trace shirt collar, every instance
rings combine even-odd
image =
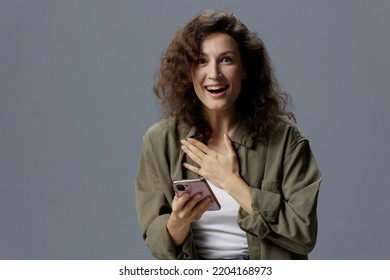
[[[244,137],[246,134],[247,136],[249,131],[247,127],[239,123],[238,123],[234,129],[232,135],[230,136],[232,141],[235,145],[236,146],[244,146],[247,148],[251,148],[255,145],[252,139],[248,139],[248,137]],[[197,130],[195,126],[192,126],[189,130],[187,129],[188,132],[183,134],[183,139],[190,138],[192,138],[196,136],[196,132]]]
[[[249,130],[246,126],[241,124],[242,123],[238,123],[235,128],[231,136],[231,140],[241,146],[245,146],[247,148],[252,148],[254,145],[254,143],[252,139],[248,137],[244,137],[244,136],[249,134]]]

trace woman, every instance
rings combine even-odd
[[[318,191],[322,178],[306,138],[291,120],[293,114],[285,111],[287,96],[281,92],[273,75],[268,56],[263,42],[234,15],[223,11],[206,11],[196,17],[177,32],[163,56],[154,89],[166,112],[167,117],[150,128],[144,136],[136,183],[136,203],[137,213],[144,240],[154,256],[159,259],[305,259],[316,243],[317,227],[316,211]],[[222,206],[220,211],[206,211],[212,202],[210,196],[200,200],[200,195],[173,195],[172,180],[202,177],[209,182]]]

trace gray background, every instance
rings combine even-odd
[[[0,259],[152,259],[141,239],[136,219],[134,201],[134,183],[142,135],[148,127],[161,116],[152,92],[153,75],[162,51],[177,29],[199,12],[207,8],[227,8],[234,12],[253,30],[257,31],[268,47],[275,70],[283,88],[293,96],[299,126],[309,138],[324,177],[319,200],[319,232],[317,245],[311,255],[311,259],[389,259],[390,255],[389,194],[388,178],[390,163],[389,130],[390,26],[390,1],[383,0],[283,1],[184,1],[66,0],[37,0],[33,1],[0,0]]]

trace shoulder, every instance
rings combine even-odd
[[[185,125],[179,122],[175,117],[163,119],[155,123],[149,127],[143,136],[143,142],[151,142],[155,145],[175,144],[179,143],[180,139],[183,138],[187,130]]]
[[[175,131],[176,123],[175,125],[175,120],[171,118],[167,119],[163,119],[151,125],[147,130],[144,135],[144,138],[159,136],[161,136],[163,134],[169,134]]]
[[[296,123],[289,119],[284,118],[280,118],[275,128],[275,134],[284,134],[297,140],[301,140],[306,139],[306,137],[302,130],[300,129]]]
[[[291,149],[300,143],[304,141],[308,141],[305,135],[295,122],[288,119],[280,119],[276,126],[274,132],[270,138],[270,145],[283,146],[287,149]]]

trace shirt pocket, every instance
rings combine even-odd
[[[270,181],[262,180],[261,187],[262,190],[278,194],[281,194],[281,180],[272,180]]]

